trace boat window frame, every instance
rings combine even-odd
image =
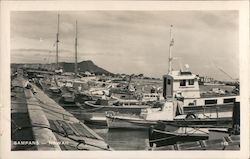
[[[209,99],[204,101],[205,103],[203,104],[208,105],[217,104],[218,102],[218,100],[216,99]],[[213,103],[206,103],[206,102],[210,101],[208,102],[216,101]]]
[[[186,86],[186,80],[184,79],[185,80],[180,80],[180,86]]]
[[[195,81],[194,79],[189,79],[188,81],[188,85],[194,85]]]
[[[167,84],[170,85],[171,85],[171,79],[167,79]]]
[[[224,104],[230,103],[234,103],[236,100],[236,98],[227,98],[223,99],[223,101]],[[226,102],[224,101],[227,100]]]

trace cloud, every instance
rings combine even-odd
[[[213,68],[207,68],[210,64],[209,57],[214,57],[216,63],[222,67],[233,76],[238,77],[239,68],[238,55],[238,11],[76,11],[70,12],[60,12],[60,41],[59,45],[60,53],[60,60],[64,60],[69,61],[74,59],[75,21],[78,20],[78,42],[79,60],[92,60],[102,67],[112,72],[139,72],[150,75],[159,77],[167,71],[168,64],[167,64],[169,44],[169,25],[174,24],[173,35],[175,42],[173,52],[173,56],[181,58],[183,63],[188,63],[192,69],[197,73],[206,73],[217,78],[221,78],[221,75],[216,75]],[[57,12],[12,12],[11,17],[11,36],[12,62],[19,62],[28,61],[33,59],[29,57],[42,57],[35,60],[41,60],[51,52],[54,53],[55,47],[52,46],[55,42],[57,29]],[[20,55],[27,56],[26,60],[14,58]],[[177,61],[176,67],[180,67]]]

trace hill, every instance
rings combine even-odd
[[[78,71],[79,73],[89,71],[87,72],[94,73],[97,75],[101,75],[103,74],[107,75],[111,75],[114,74],[94,64],[91,60],[86,60],[88,61],[83,61],[78,63]],[[55,63],[49,64],[43,64],[35,63],[23,64],[13,63],[15,64],[11,64],[11,68],[14,69],[18,67],[23,67],[33,69],[49,70],[53,70],[55,67]],[[59,65],[63,68],[64,72],[74,72],[74,63],[62,62],[60,62]]]
[[[108,75],[109,74],[113,74],[108,71],[94,64],[91,60],[86,60],[88,61],[83,61],[79,63],[78,64],[78,72],[84,72],[88,71],[88,72],[97,74],[99,75],[104,74]],[[61,61],[60,66],[63,68],[64,72],[74,72],[74,63],[70,63],[62,62]]]

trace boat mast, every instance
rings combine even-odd
[[[76,77],[78,72],[77,59],[77,30],[78,32],[77,27],[77,20],[76,23],[76,27],[75,40],[75,75]]]
[[[168,72],[169,74],[172,70],[172,59],[173,61],[172,54],[172,47],[174,44],[174,39],[172,37],[172,29],[173,25],[171,25],[170,28],[170,38],[169,53],[169,60],[168,58],[169,63],[168,70],[169,68]]]
[[[59,67],[58,58],[58,51],[59,37],[59,26],[60,16],[58,13],[58,19],[56,20],[58,20],[57,24],[57,28],[56,41],[56,69],[60,68]]]

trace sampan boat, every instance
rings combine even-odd
[[[149,144],[152,148],[153,144],[156,144],[156,147],[164,146],[168,145],[172,145],[177,143],[192,142],[192,141],[207,140],[209,137],[209,130],[206,128],[199,128],[177,127],[171,128],[176,130],[165,130],[155,129],[153,128],[149,130]]]
[[[149,108],[151,106],[137,100],[117,100],[111,101],[100,99],[96,100],[98,101],[86,101],[84,107],[84,109],[88,112],[93,112],[104,113],[103,115],[105,116],[105,112],[108,111],[113,111],[117,112],[122,113],[136,114],[139,115],[143,109]]]

